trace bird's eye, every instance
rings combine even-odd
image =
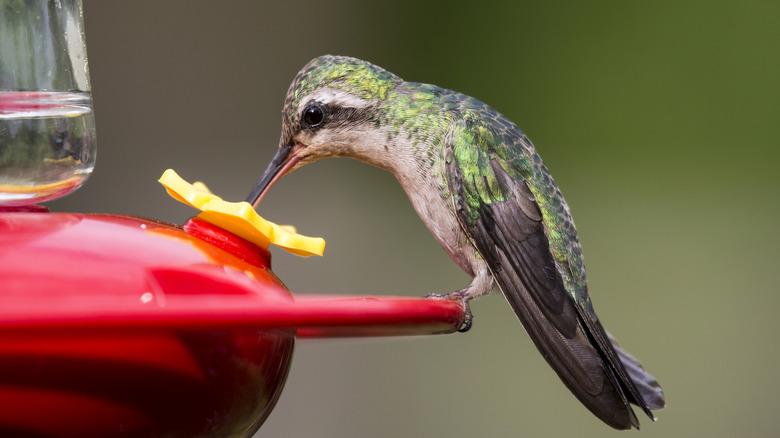
[[[315,128],[321,125],[324,121],[325,117],[325,113],[324,109],[320,104],[316,102],[312,102],[306,106],[302,113],[301,120],[303,125],[308,128]]]

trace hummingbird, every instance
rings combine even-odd
[[[271,186],[284,176],[308,164],[330,157],[349,157],[390,172],[403,188],[419,217],[454,262],[473,279],[465,288],[443,294],[432,294],[433,298],[459,300],[467,310],[462,332],[470,329],[472,320],[468,302],[497,288],[501,291],[544,358],[579,401],[606,424],[617,429],[640,428],[631,403],[655,421],[653,412],[666,404],[660,384],[605,331],[589,297],[583,254],[569,207],[531,141],[517,125],[491,107],[472,97],[430,84],[405,81],[379,66],[351,57],[326,55],[313,59],[302,68],[291,82],[283,105],[281,135],[277,151],[246,201],[256,207]]]

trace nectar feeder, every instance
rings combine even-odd
[[[276,403],[286,379],[296,338],[414,335],[454,332],[465,317],[460,303],[418,298],[325,296],[292,294],[272,272],[267,245],[272,243],[298,254],[321,254],[325,241],[298,235],[293,230],[262,220],[251,207],[221,201],[201,187],[187,203],[203,211],[181,227],[129,216],[51,212],[35,204],[64,196],[80,187],[95,167],[96,143],[81,0],[39,0],[0,13],[0,37],[13,43],[0,46],[0,59],[9,60],[0,73],[0,170],[0,436],[63,436],[82,437],[127,436],[250,436],[262,425]]]
[[[181,227],[134,217],[94,214],[49,213],[40,208],[0,209],[0,431],[1,436],[104,436],[122,434],[129,436],[251,436],[269,415],[282,390],[290,365],[295,338],[419,335],[455,332],[463,321],[463,309],[458,302],[418,298],[334,296],[291,294],[270,269],[270,252],[211,223],[194,217]]]

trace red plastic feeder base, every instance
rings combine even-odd
[[[193,219],[182,228],[133,217],[17,211],[0,213],[0,436],[249,436],[257,430],[271,411],[281,391],[289,368],[295,337],[416,335],[454,332],[463,321],[463,309],[457,302],[398,297],[293,296],[271,272],[269,253],[213,225]]]

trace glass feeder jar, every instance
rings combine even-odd
[[[3,0],[0,4],[0,206],[29,205],[63,196],[78,188],[93,171],[96,153],[95,126],[91,99],[81,0]]]

